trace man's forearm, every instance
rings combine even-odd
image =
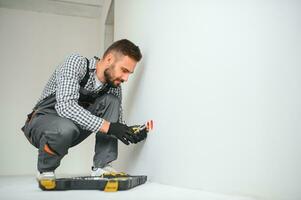
[[[104,119],[101,127],[100,130],[101,133],[107,134],[108,131],[110,126],[110,122],[109,122],[105,120]]]

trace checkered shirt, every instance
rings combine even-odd
[[[65,59],[65,61],[58,66],[50,78],[45,87],[40,98],[39,97],[38,103],[50,95],[55,94],[57,103],[56,102],[55,108],[59,116],[67,118],[71,120],[77,124],[82,128],[93,132],[98,131],[102,125],[103,119],[99,117],[94,115],[90,112],[82,107],[78,104],[80,84],[86,73],[87,69],[87,63],[86,58],[77,54],[72,54]],[[84,88],[90,91],[96,92],[100,90],[105,85],[101,85],[96,88],[96,83],[95,78],[96,74],[96,70],[89,71],[89,78],[87,83]],[[110,88],[107,93],[117,96],[120,101],[120,106],[122,99],[122,90],[120,86],[116,88]],[[95,69],[97,60],[94,57],[88,60],[90,61],[89,69]],[[120,111],[119,122],[124,123],[122,116],[123,115],[122,106],[119,107]]]

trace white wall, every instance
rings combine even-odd
[[[173,185],[231,194],[244,195],[273,200],[280,199],[291,200],[301,199],[301,177],[300,173],[301,161],[300,133],[301,129],[301,96],[300,92],[301,82],[301,44],[300,40],[301,30],[301,1],[287,0],[263,0],[259,1],[213,0],[167,1],[115,0],[115,40],[122,38],[129,38],[141,47],[144,57],[125,90],[125,106],[129,124],[142,123],[148,119],[155,119],[155,130],[144,144],[128,147],[121,145],[120,159],[116,166],[133,174],[148,174],[151,181]]]
[[[102,37],[100,25],[100,19],[92,19],[76,17],[71,17],[40,13],[25,11],[13,10],[0,8],[0,53],[1,71],[0,75],[1,101],[0,123],[1,127],[0,154],[1,158],[0,175],[23,174],[35,174],[36,168],[37,150],[27,142],[20,129],[25,121],[27,112],[28,114],[39,97],[45,84],[57,65],[69,54],[74,52],[78,52],[85,56],[91,57],[95,55],[99,56],[102,51]],[[71,150],[67,156],[63,159],[61,167],[56,171],[59,173],[89,173],[92,162],[92,158],[94,149],[94,136],[90,136],[82,145],[77,146]]]

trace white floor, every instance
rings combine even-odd
[[[41,191],[38,187],[35,177],[27,176],[0,176],[0,200],[14,200],[18,199],[27,200],[49,200],[70,199],[74,200],[93,199],[101,200],[108,199],[112,200],[116,199],[120,199],[124,200],[128,199],[133,200],[137,199],[150,200],[171,199],[180,200],[195,200],[193,199],[202,200],[253,200],[255,199],[244,197],[239,197],[222,195],[211,193],[206,192],[199,190],[193,190],[181,188],[165,185],[154,183],[147,182],[146,184],[139,186],[127,191],[122,191],[110,193],[99,191],[90,190],[86,191]]]

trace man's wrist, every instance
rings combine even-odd
[[[100,132],[106,134],[107,134],[110,126],[110,122],[109,122],[105,120],[103,120],[102,126],[100,128]]]

